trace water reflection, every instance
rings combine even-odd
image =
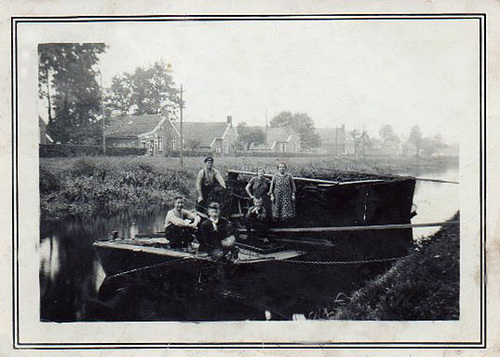
[[[163,230],[164,209],[149,215],[138,217],[132,217],[125,215],[109,219],[101,218],[90,220],[67,219],[63,222],[55,225],[42,224],[41,230],[40,253],[41,319],[52,321],[72,321],[84,319],[88,308],[88,302],[94,300],[105,277],[104,271],[96,258],[91,245],[97,239],[101,239],[116,230],[120,237],[128,238],[134,236],[139,232],[155,232]]]
[[[413,201],[416,207],[417,215],[412,219],[412,223],[418,223],[441,222],[451,219],[455,213],[459,210],[460,204],[460,185],[458,184],[432,182],[428,181],[417,181]],[[459,172],[458,168],[452,168],[440,173],[428,174],[424,176],[426,178],[450,181],[459,181]],[[424,228],[414,228],[414,239],[418,239],[433,234],[439,230],[439,227],[426,227]]]

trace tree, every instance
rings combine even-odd
[[[106,45],[102,43],[86,43],[82,44],[70,43],[52,43],[38,45],[39,65],[39,97],[48,99],[49,120],[47,130],[49,134],[55,141],[63,143],[96,144],[100,141],[102,130],[98,122],[101,117],[102,90],[96,79],[99,72],[96,68],[99,62],[98,55],[106,51]]]
[[[106,101],[106,105],[111,114],[116,114],[121,116],[131,114],[135,115],[156,114],[167,114],[172,118],[177,118],[177,112],[179,107],[180,101],[177,90],[171,74],[172,72],[163,61],[154,63],[152,67],[145,69],[139,66],[133,74],[127,73],[114,77]]]
[[[237,125],[237,130],[239,139],[238,139],[241,143],[241,147],[245,149],[249,149],[249,148],[252,143],[259,144],[265,143],[265,134],[263,130],[259,128],[255,127],[249,127],[246,122],[242,122]]]
[[[400,140],[398,136],[391,125],[385,124],[384,126],[383,124],[379,132],[380,137],[383,142],[393,141],[394,142],[400,142]]]
[[[416,156],[420,156],[420,152],[422,145],[422,134],[419,126],[417,125],[411,128],[410,134],[408,140],[415,148],[415,150]]]
[[[278,114],[273,118],[271,119],[270,124],[271,127],[286,127],[291,129],[298,133],[300,137],[301,141],[301,146],[306,149],[321,146],[320,136],[315,131],[314,121],[305,113],[292,113],[288,111],[283,111]]]
[[[431,137],[427,137],[423,138],[422,143],[422,151],[425,156],[431,156],[434,154],[447,147],[441,135],[437,134]]]

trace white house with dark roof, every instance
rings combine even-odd
[[[177,149],[179,133],[174,125],[166,116],[158,115],[140,115],[136,116],[113,117],[106,120],[105,126],[106,146],[123,147],[144,147],[148,149],[148,155],[152,156],[163,155]]]
[[[299,134],[292,130],[288,128],[281,127],[279,128],[262,128],[266,133],[266,143],[260,144],[251,143],[249,149],[251,151],[256,152],[279,153],[297,153],[301,151],[301,140]]]
[[[228,116],[226,122],[183,122],[183,134],[184,148],[194,150],[209,151],[213,153],[222,155],[234,153],[236,141],[238,140],[238,134],[235,127],[233,126],[232,117]],[[177,132],[180,132],[180,123],[176,121],[175,125]]]

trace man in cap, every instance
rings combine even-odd
[[[220,204],[216,202],[211,202],[208,207],[208,219],[200,224],[198,239],[200,243],[200,250],[207,252],[217,259],[227,257],[232,260],[237,259],[238,250],[235,246],[237,234],[238,233],[234,226],[226,220],[221,218],[220,213]]]
[[[168,211],[165,220],[165,227],[166,237],[169,241],[172,248],[177,248],[188,247],[194,238],[193,235],[197,229],[199,223],[201,219],[198,215],[183,208],[184,206],[184,197],[179,196],[174,198],[174,208]]]
[[[198,196],[197,200],[198,204],[204,207],[209,203],[215,200],[214,197],[214,193],[215,189],[219,186],[226,190],[226,185],[224,180],[222,176],[219,171],[213,168],[214,158],[209,156],[204,159],[205,167],[201,170],[199,172],[196,179],[196,188]]]

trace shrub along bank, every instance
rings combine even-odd
[[[327,318],[338,320],[456,320],[460,318],[459,297],[459,262],[460,250],[459,225],[446,226],[413,250],[407,257],[399,261],[384,274],[367,283],[364,287],[354,293],[346,304],[340,303],[326,313]],[[459,221],[459,216],[458,212],[452,221]]]
[[[88,217],[113,215],[121,213],[135,214],[152,212],[160,207],[168,206],[174,197],[179,194],[188,195],[194,188],[194,175],[189,172],[174,169],[166,171],[160,171],[152,165],[133,161],[127,164],[105,158],[84,158],[73,162],[63,169],[60,165],[47,165],[42,163],[40,170],[41,215],[42,221],[50,221],[62,219],[68,216]]]

